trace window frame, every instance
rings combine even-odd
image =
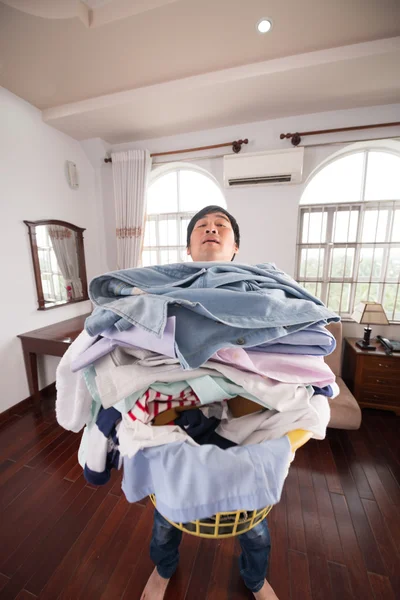
[[[400,208],[400,198],[395,200],[365,200],[365,195],[368,167],[368,160],[369,152],[384,152],[400,157],[400,153],[390,148],[372,145],[367,147],[363,145],[350,150],[337,153],[317,167],[308,180],[307,184],[329,164],[344,157],[354,153],[364,152],[360,199],[354,202],[326,203],[316,203],[302,204],[300,199],[299,208],[295,268],[295,279],[302,285],[309,283],[315,283],[315,294],[328,306],[331,284],[342,284],[338,312],[344,321],[349,320],[354,308],[357,286],[362,283],[369,283],[368,296],[373,283],[378,285],[378,301],[383,303],[386,285],[397,285],[393,311],[386,313],[390,324],[400,324],[400,319],[393,319],[396,315],[396,307],[400,293],[400,273],[397,280],[388,278],[388,269],[390,252],[392,248],[400,248],[400,242],[391,240],[395,215]],[[375,241],[365,242],[362,238],[363,228],[366,215],[369,210],[388,211],[385,234],[383,240],[378,241],[377,235],[379,219],[378,218],[375,233]],[[321,231],[319,241],[315,242],[304,241],[305,214],[311,215],[314,211],[321,214]],[[335,242],[333,238],[334,221],[337,214],[342,211],[349,212],[347,242]],[[302,270],[302,258],[303,250],[318,249],[317,276],[307,277],[307,253],[305,260],[305,271]],[[333,254],[336,248],[346,248],[342,277],[331,277]],[[360,254],[363,248],[372,248],[372,262],[370,275],[363,277],[359,275],[360,265]],[[373,269],[374,254],[377,248],[383,248],[381,272],[379,276],[374,276]],[[354,239],[348,239],[351,225],[351,212],[358,212],[357,226]],[[346,268],[349,248],[354,248],[354,255],[350,275],[346,275]],[[349,286],[348,312],[342,306],[345,285]],[[324,228],[324,213],[326,213],[325,241],[321,241]],[[311,220],[309,216],[306,240],[310,238],[308,234]],[[320,271],[321,250],[323,250],[322,267]]]
[[[180,211],[180,191],[179,172],[183,170],[196,172],[210,179],[217,187],[221,195],[220,205],[226,209],[226,200],[221,186],[217,180],[211,173],[195,164],[183,162],[174,162],[164,166],[155,168],[150,175],[149,188],[160,178],[172,172],[177,172],[177,212],[170,212],[146,214],[145,221],[145,229],[148,222],[155,222],[155,226],[156,246],[145,246],[143,241],[141,256],[142,258],[144,252],[156,251],[157,262],[151,264],[163,264],[161,257],[161,252],[176,251],[179,259],[183,252],[186,253],[186,235],[182,235],[182,221],[191,219],[199,209],[195,209],[192,211]],[[158,222],[166,220],[176,221],[177,227],[177,244],[171,245],[160,245],[160,232]]]

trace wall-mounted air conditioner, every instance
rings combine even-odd
[[[304,152],[304,147],[280,150],[251,153],[239,155],[230,155],[224,156],[224,185],[229,188],[241,186],[265,185],[278,184],[301,183],[302,179]]]

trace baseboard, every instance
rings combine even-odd
[[[30,396],[13,406],[7,409],[3,412],[0,415],[2,421],[12,415],[18,416],[22,415],[32,408],[34,404],[33,398],[34,397]],[[55,396],[56,390],[55,381],[39,391],[43,399]]]

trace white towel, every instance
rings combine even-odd
[[[56,375],[56,387],[57,391],[56,402],[56,417],[59,424],[66,429],[75,432],[79,432],[90,419],[90,414],[92,398],[87,388],[83,375],[83,371],[79,371],[74,374],[71,370],[71,362],[95,342],[98,337],[90,337],[84,329],[74,341],[63,356],[57,368]]]
[[[216,433],[227,439],[240,445],[258,444],[267,440],[277,439],[296,429],[302,429],[312,432],[314,439],[324,439],[330,418],[330,410],[328,398],[322,395],[315,395],[310,398],[308,406],[282,412],[271,410],[262,411],[238,418],[229,417],[221,421]]]
[[[177,425],[170,425],[153,427],[138,421],[132,421],[128,415],[123,415],[121,425],[118,432],[119,442],[119,448],[121,455],[131,458],[141,449],[178,442],[186,442],[194,446],[199,445],[191,438]]]

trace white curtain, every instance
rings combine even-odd
[[[112,153],[112,164],[116,218],[117,256],[117,269],[123,269],[136,267],[140,265],[141,256],[144,234],[146,207],[146,199],[148,182],[151,166],[151,158],[148,150],[130,150],[125,152]]]
[[[53,225],[49,227],[49,235],[58,264],[65,281],[65,286],[70,286],[72,298],[76,299],[83,296],[82,284],[79,275],[79,270],[77,248],[77,240],[76,233],[70,229],[57,225]]]

